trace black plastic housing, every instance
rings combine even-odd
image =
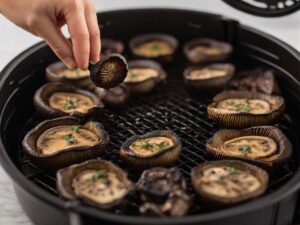
[[[20,134],[24,124],[32,115],[34,111],[32,103],[32,97],[35,90],[45,82],[43,74],[46,66],[58,59],[44,42],[36,45],[26,50],[9,63],[1,73],[0,84],[0,131],[1,135],[0,142],[0,162],[13,181],[17,197],[25,211],[35,224],[51,225],[82,224],[88,225],[97,224],[115,224],[174,225],[229,225],[233,224],[254,225],[282,225],[291,224],[296,207],[300,185],[299,154],[297,150],[293,156],[297,167],[293,176],[278,189],[256,200],[226,209],[178,218],[162,218],[115,214],[80,205],[76,202],[65,203],[61,200],[36,184],[30,175],[26,177],[21,173],[20,154],[16,145],[16,140],[21,139]],[[300,127],[300,54],[291,47],[277,39],[255,29],[242,25],[235,21],[218,15],[193,11],[170,9],[136,9],[107,12],[97,15],[102,27],[102,36],[109,38],[119,38],[126,44],[131,37],[139,34],[152,32],[172,34],[182,43],[199,36],[212,38],[229,42],[235,47],[234,60],[251,66],[260,65],[276,70],[277,78],[283,90],[284,96],[290,106],[289,114],[293,119],[292,124],[298,132],[293,133],[299,141]]]

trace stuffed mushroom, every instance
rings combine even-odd
[[[242,130],[226,130],[228,129],[221,130],[215,133],[212,138],[209,139],[206,144],[206,149],[209,154],[215,157],[220,158],[232,158],[244,160],[253,163],[263,166],[267,168],[276,168],[285,163],[289,160],[292,154],[292,146],[290,142],[280,129],[272,126],[262,126],[260,127],[254,127]]]
[[[256,166],[237,160],[224,160],[222,161],[207,162],[192,169],[191,177],[192,179],[192,184],[196,192],[201,199],[213,205],[228,205],[235,204],[263,195],[268,186],[269,177],[267,172]]]
[[[228,91],[219,94],[214,97],[213,102],[209,105],[207,110],[209,117],[219,124],[226,127],[239,128],[254,126],[265,125],[271,124],[277,121],[284,112],[285,108],[285,102],[283,98],[279,96],[275,96],[267,95],[259,93],[252,92],[234,91]]]
[[[223,42],[211,39],[203,38],[199,38],[201,39],[195,39],[190,41],[185,44],[183,50],[186,57],[189,61],[193,63],[197,63],[216,62],[223,61],[229,58],[233,50],[233,47],[228,43]]]
[[[135,94],[140,94],[149,93],[161,83],[166,80],[167,76],[166,72],[163,69],[157,62],[150,60],[135,60],[129,62],[129,68],[128,73],[124,81],[124,83],[129,90],[130,93]]]
[[[128,179],[127,175],[123,170],[112,163],[101,159],[94,159],[62,169],[57,172],[57,188],[60,195],[64,200],[72,200],[79,199],[82,203],[106,210],[110,210],[124,206],[127,202],[134,189],[132,182]]]
[[[120,157],[127,163],[137,168],[149,168],[157,166],[169,166],[174,164],[178,160],[181,150],[182,145],[180,139],[176,134],[171,131],[167,130],[161,131],[160,130],[141,135],[135,135],[125,141],[120,150]]]
[[[37,90],[34,96],[34,104],[37,111],[43,116],[47,118],[52,118],[69,115],[73,116],[86,117],[98,112],[103,108],[103,104],[96,95],[86,90],[76,88],[76,87],[71,85],[60,83],[48,83],[43,86]]]
[[[85,123],[81,123],[79,119],[74,117],[61,117],[54,119],[44,121],[27,133],[22,142],[23,148],[25,153],[31,161],[41,168],[57,169],[75,163],[100,156],[108,145],[109,141],[109,136],[100,123],[93,121],[89,121]]]

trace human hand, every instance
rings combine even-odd
[[[82,69],[87,69],[89,60],[95,62],[99,61],[101,44],[100,41],[100,33],[95,8],[91,0],[0,0],[0,12],[15,24],[37,36],[39,36],[45,40],[60,59],[70,68],[78,67]],[[62,34],[61,27],[67,23],[68,30],[70,34],[71,42]]]

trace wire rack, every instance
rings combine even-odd
[[[168,69],[168,82],[160,87],[151,94],[140,96],[132,96],[129,102],[120,110],[116,110],[106,109],[103,118],[98,118],[104,125],[111,138],[111,142],[102,158],[113,162],[128,172],[130,180],[137,181],[141,172],[129,167],[120,160],[118,153],[120,147],[125,140],[135,134],[141,134],[160,129],[168,129],[173,131],[182,139],[183,149],[179,161],[175,166],[179,168],[186,178],[189,185],[188,190],[192,197],[195,195],[190,184],[190,173],[192,168],[202,163],[212,159],[208,158],[205,152],[205,144],[207,139],[212,136],[214,132],[220,129],[215,123],[208,118],[206,110],[208,101],[204,100],[201,96],[191,96],[184,87],[180,69],[172,67],[174,69]],[[19,146],[21,169],[25,176],[34,183],[50,193],[57,196],[56,185],[55,171],[45,171],[37,167],[24,157],[22,152],[21,145]],[[289,164],[277,171],[270,174],[270,184],[266,194],[270,193],[274,191],[291,178],[296,168],[296,161],[291,160]],[[287,114],[276,126],[280,127],[293,143],[295,132],[290,129],[291,120]],[[195,197],[189,214],[198,214],[216,210],[208,207]],[[114,213],[123,214],[138,214],[138,203],[137,199],[132,199],[125,211],[117,211]],[[22,137],[30,129],[42,120],[38,116],[34,116],[28,122],[24,129]]]

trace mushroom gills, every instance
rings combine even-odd
[[[188,75],[188,79],[193,80],[203,80],[213,78],[222,77],[227,75],[227,71],[226,70],[218,69],[214,69],[205,68],[201,69],[196,69],[191,71]]]
[[[49,105],[53,108],[60,110],[66,113],[74,112],[75,111],[83,113],[85,113],[90,109],[96,106],[92,99],[87,96],[81,94],[65,92],[55,92],[50,96],[49,101]]]
[[[74,125],[72,126],[61,126],[53,127],[49,129],[44,131],[40,136],[37,141],[37,149],[43,154],[47,155],[58,152],[65,149],[76,147],[88,147],[95,146],[100,140],[99,136],[92,132],[86,129],[82,128],[78,125]]]
[[[132,143],[129,147],[129,149],[139,155],[146,156],[148,156],[156,153],[165,149],[173,146],[174,144],[172,140],[172,139],[165,137],[161,137],[157,136],[159,137],[153,137],[142,139],[138,139]]]
[[[159,75],[159,71],[155,69],[151,68],[131,68],[133,69],[129,69],[128,73],[124,81],[125,83],[134,82],[138,82],[146,80],[150,78],[158,77]]]
[[[114,172],[104,169],[99,170],[86,170],[80,173],[74,178],[72,182],[72,186],[74,190],[75,195],[82,197],[88,198],[94,202],[101,204],[107,204],[112,202],[121,198],[127,194],[127,188]]]
[[[58,71],[57,74],[57,75],[61,77],[65,77],[70,79],[75,78],[75,79],[77,78],[88,77],[90,74],[89,70],[82,70],[78,68],[76,69],[63,69]]]
[[[217,108],[223,112],[224,113],[237,113],[244,112],[254,114],[262,114],[269,113],[271,110],[271,106],[269,102],[263,100],[257,99],[253,99],[233,98],[229,98],[223,100],[218,103]]]
[[[215,167],[209,168],[203,171],[203,174],[199,181],[199,185],[201,185],[201,189],[208,194],[224,198],[236,198],[243,195],[257,191],[261,186],[261,184],[258,178],[251,174],[233,167],[225,166],[217,166]]]
[[[221,151],[227,152],[228,153],[233,156],[244,156],[250,158],[262,158],[267,157],[273,155],[277,152],[277,144],[272,138],[263,136],[243,136],[226,141],[221,147]]]
[[[141,55],[145,56],[146,57],[155,57],[168,55],[172,54],[173,50],[173,47],[168,42],[160,40],[151,40],[153,41],[148,41],[144,43],[142,43],[135,47],[137,52]]]

